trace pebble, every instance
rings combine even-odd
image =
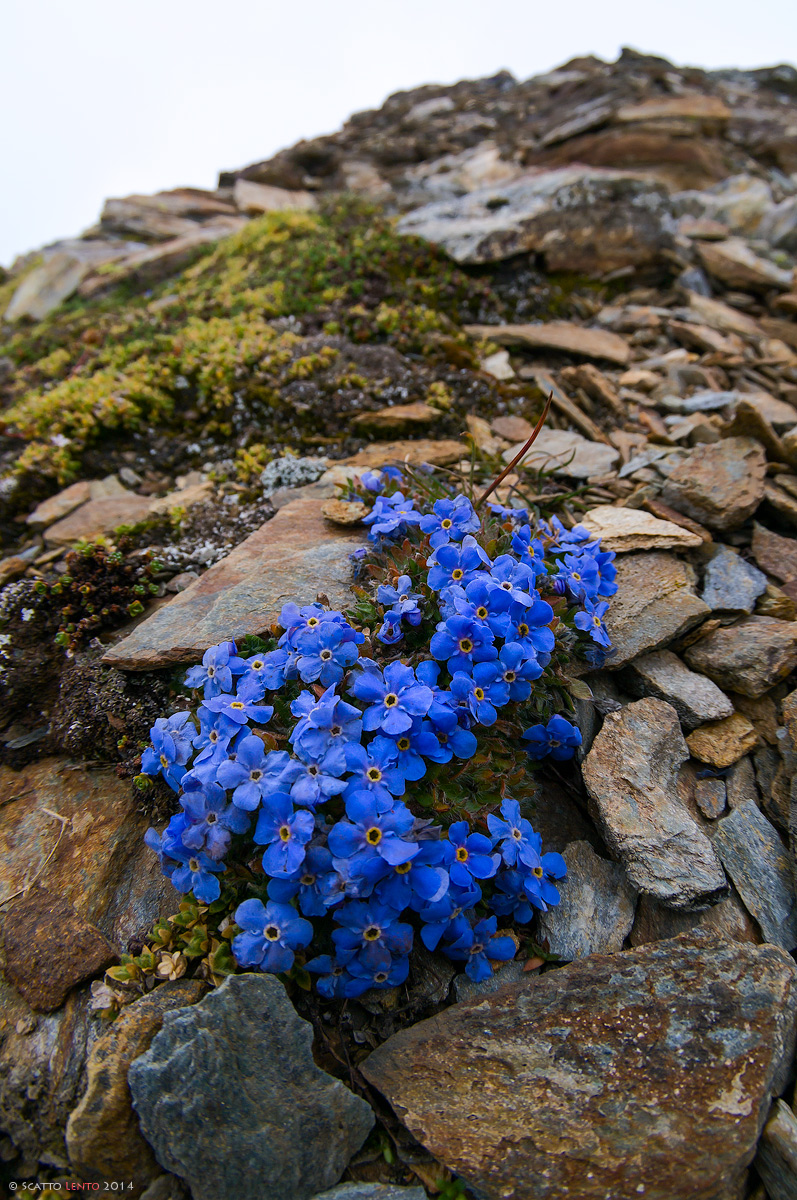
[[[568,870],[567,877],[558,885],[561,897],[559,904],[540,914],[538,921],[536,940],[546,943],[549,951],[566,962],[594,954],[620,951],[634,923],[637,895],[636,890],[629,882],[622,865],[599,857],[587,841],[579,841],[567,846],[563,854]]]
[[[613,598],[606,619],[606,626],[613,645],[613,653],[607,661],[608,668],[615,669],[642,655],[666,645],[692,628],[711,612],[708,607],[695,593],[696,575],[692,566],[667,552],[652,551],[624,555],[617,563],[617,594]]]
[[[727,794],[725,781],[721,778],[704,778],[697,780],[695,791],[695,799],[701,813],[709,820],[714,820],[723,814],[727,806]]]
[[[591,441],[576,432],[544,428],[519,463],[517,469],[551,472],[576,479],[586,479],[603,476],[610,472],[619,459],[619,452],[613,447],[601,442]],[[504,451],[503,458],[506,463],[510,462],[522,451],[526,437]]]
[[[692,549],[704,544],[698,535],[669,521],[660,519],[642,509],[603,505],[587,510],[580,521],[594,537],[601,537],[602,549],[620,552],[673,549]]]

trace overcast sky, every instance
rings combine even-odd
[[[225,0],[109,0],[5,0],[0,17],[0,164],[0,263],[8,264],[16,254],[81,230],[96,221],[104,198],[183,185],[214,187],[218,171],[261,159],[299,139],[335,130],[351,112],[379,105],[390,92],[423,84],[489,75],[504,67],[520,79],[545,71],[577,55],[591,53],[613,60],[623,44],[699,67],[756,66],[797,60],[797,3],[793,0],[599,0],[381,0]]]

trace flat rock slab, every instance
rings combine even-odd
[[[584,358],[605,360],[624,367],[630,360],[630,348],[625,339],[618,335],[605,330],[585,328],[570,322],[555,321],[534,324],[476,325],[465,326],[466,331],[473,336],[490,340],[506,346],[518,345],[526,348],[553,350]]]
[[[362,1182],[347,1182],[339,1185],[322,1193],[317,1194],[312,1200],[427,1200],[427,1193],[423,1187],[412,1187]]]
[[[782,536],[755,522],[752,543],[752,552],[758,565],[766,572],[781,582],[787,582],[797,579],[797,539]]]
[[[464,457],[467,451],[467,444],[450,439],[432,440],[420,439],[416,440],[381,442],[373,442],[355,455],[337,462],[334,467],[361,467],[365,469],[378,469],[385,465],[407,463],[417,466],[427,463],[431,465],[447,465],[458,461]]]
[[[6,977],[34,1010],[47,1012],[59,1008],[72,988],[102,972],[118,958],[116,949],[97,928],[76,913],[69,901],[43,888],[35,888],[5,911],[2,926]]]
[[[45,540],[49,546],[68,546],[81,539],[89,541],[110,533],[122,525],[133,525],[145,519],[150,513],[152,501],[148,498],[129,492],[122,495],[114,495],[102,499],[90,500],[76,508],[69,515],[49,526],[45,533]]]
[[[767,941],[791,951],[797,946],[797,905],[789,855],[775,828],[752,800],[746,800],[737,806],[730,815],[719,821],[713,843],[727,871],[748,909],[758,922]]]
[[[602,549],[615,551],[619,553],[644,550],[693,549],[702,545],[703,541],[699,535],[672,522],[660,519],[642,509],[636,509],[603,505],[586,511],[580,522],[595,536],[602,539]]]
[[[724,531],[737,529],[756,511],[765,494],[766,458],[762,445],[750,437],[730,437],[713,444],[703,444],[693,450],[670,474],[662,492],[662,498],[665,503],[695,520],[713,529]]]
[[[684,650],[684,657],[690,666],[711,678],[717,685],[753,698],[760,697],[771,687],[789,674],[797,665],[797,623],[763,616],[751,616],[730,626],[718,628]]]
[[[587,841],[579,841],[567,846],[563,854],[568,868],[567,878],[560,885],[561,903],[539,915],[536,940],[544,939],[550,952],[566,962],[596,953],[610,953],[620,950],[633,925],[637,898],[636,891],[629,883],[622,865],[599,857]]]
[[[60,520],[65,517],[76,508],[90,499],[91,493],[91,482],[82,480],[73,484],[56,494],[41,502],[27,517],[27,524],[46,526]]]
[[[266,630],[286,602],[308,603],[314,601],[318,592],[325,592],[334,607],[343,607],[350,601],[349,588],[352,576],[348,553],[363,543],[363,535],[325,522],[319,499],[305,498],[286,504],[275,516],[170,602],[136,627],[132,633],[107,651],[102,661],[113,666],[133,670],[151,669],[200,658],[208,647],[226,639],[237,639]]]
[[[690,755],[674,709],[664,701],[647,697],[608,715],[583,764],[583,777],[607,846],[621,859],[633,886],[678,910],[701,908],[723,897],[728,891],[723,869],[709,839],[699,828],[677,795],[677,771]]]
[[[794,1051],[797,969],[788,956],[774,946],[724,945],[703,936],[688,935],[613,956],[597,955],[502,989],[482,1000],[459,1004],[388,1039],[360,1067],[370,1083],[384,1094],[404,1124],[436,1156],[488,1200],[558,1200],[565,1195],[585,1200],[698,1200],[737,1200],[773,1095],[784,1087]]]
[[[657,551],[628,554],[617,562],[617,593],[612,600],[606,623],[614,652],[607,662],[608,668],[618,668],[640,655],[658,649],[689,630],[711,611],[695,592],[696,575],[692,567],[669,553]]]
[[[674,707],[683,726],[690,729],[709,721],[715,721],[732,715],[734,711],[732,701],[706,676],[690,670],[675,653],[668,650],[660,650],[635,659],[628,670],[626,684],[631,694],[653,696],[666,701]]]
[[[619,452],[606,443],[590,440],[575,432],[566,430],[543,429],[532,446],[520,461],[518,466],[537,471],[545,470],[577,479],[586,479],[603,476],[610,472],[619,459]],[[524,442],[519,442],[503,452],[504,461],[511,462],[523,448]]]
[[[369,1105],[315,1065],[312,1052],[312,1026],[298,1016],[281,983],[273,976],[250,973],[230,977],[196,1006],[166,1013],[148,1051],[132,1063],[127,1077],[143,1132],[161,1165],[187,1182],[195,1200],[227,1200],[231,1195],[257,1196],[259,1200],[302,1200],[337,1183],[352,1155],[360,1148],[375,1121]]]
[[[756,747],[759,739],[753,724],[741,713],[736,712],[731,715],[718,721],[708,723],[697,728],[685,739],[693,757],[718,769],[727,768]]]

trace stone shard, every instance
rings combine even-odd
[[[584,781],[595,808],[595,814],[607,845],[622,860],[631,883],[642,892],[652,896],[679,910],[698,909],[715,902],[728,892],[722,867],[709,839],[698,827],[677,795],[677,770],[690,757],[674,708],[661,700],[646,697],[608,715],[583,764]]]
[[[736,691],[748,697],[760,697],[776,683],[787,676],[797,665],[797,623],[763,616],[750,616],[730,626],[717,628],[686,649],[683,655],[690,666],[706,675],[720,687]]]
[[[127,1076],[141,1127],[160,1164],[187,1182],[195,1200],[226,1200],[233,1195],[255,1195],[261,1200],[304,1200],[336,1183],[375,1121],[369,1105],[315,1065],[312,1054],[312,1026],[298,1016],[281,983],[272,976],[251,973],[230,977],[196,1006],[167,1014],[148,1051],[133,1061]]]
[[[473,325],[464,327],[471,335],[509,346],[517,345],[533,349],[544,349],[558,351],[579,357],[603,359],[622,366],[626,365],[630,358],[630,347],[623,337],[605,330],[587,328],[566,321],[554,321],[533,324],[499,325]]]
[[[696,912],[678,912],[647,896],[640,897],[634,925],[628,940],[631,947],[673,938],[690,931],[702,931],[721,938],[723,942],[746,942],[759,945],[763,940],[757,924],[747,911],[735,890],[731,888],[730,894],[716,905]]]
[[[697,446],[670,474],[662,492],[664,502],[710,528],[725,531],[737,528],[754,513],[764,497],[766,459],[763,448],[757,441],[746,437],[733,437],[708,445]]]
[[[568,867],[568,876],[560,885],[561,902],[539,916],[536,939],[545,941],[549,950],[563,960],[570,961],[596,953],[609,953],[621,950],[633,924],[636,904],[636,891],[628,882],[625,871],[621,865],[599,857],[587,841],[579,841],[567,846],[563,855]]]
[[[338,467],[380,468],[391,463],[400,464],[406,462],[416,466],[425,463],[433,465],[445,465],[460,461],[466,452],[465,443],[449,439],[434,440],[421,439],[387,442],[373,442],[354,455],[335,464]]]
[[[26,317],[39,321],[44,319],[75,291],[91,269],[89,264],[65,253],[57,253],[25,276],[13,296],[4,314],[4,320],[11,322]]]
[[[35,888],[5,911],[2,926],[6,977],[34,1010],[53,1011],[62,1005],[68,993],[79,984],[101,973],[117,959],[117,951],[98,929],[78,915],[66,899],[43,888]]]
[[[65,517],[76,508],[90,499],[91,485],[89,481],[82,480],[73,484],[39,504],[26,518],[27,524],[42,526],[48,526]]]
[[[729,767],[758,745],[758,736],[752,723],[742,713],[737,712],[720,720],[702,725],[689,734],[686,740],[692,756],[700,761],[720,769]]]
[[[161,1027],[164,1013],[197,1003],[206,987],[201,979],[182,979],[163,984],[123,1009],[105,1034],[95,1044],[86,1064],[87,1084],[83,1098],[70,1115],[66,1130],[66,1142],[71,1164],[82,1180],[102,1182],[115,1176],[125,1178],[138,1191],[160,1175],[161,1170],[140,1131],[127,1081],[127,1072],[132,1061],[147,1050],[155,1034]]]
[[[352,571],[346,553],[362,543],[363,535],[325,522],[321,512],[322,501],[306,497],[283,506],[275,516],[171,601],[135,628],[132,633],[106,652],[103,661],[114,666],[134,670],[151,669],[200,657],[209,646],[224,640],[262,633],[278,615],[282,605],[292,600],[302,603],[312,602],[320,590],[326,593],[334,607],[346,606]]]
[[[578,433],[567,430],[544,429],[519,463],[518,467],[536,471],[544,470],[577,479],[586,479],[603,476],[612,470],[619,458],[619,452],[606,443],[589,440]],[[526,439],[504,450],[503,457],[507,463],[512,461],[522,449]]]
[[[596,537],[601,537],[602,549],[620,552],[673,549],[693,549],[703,544],[702,539],[696,534],[672,522],[660,519],[642,509],[601,505],[586,511],[580,522]]]
[[[797,539],[782,536],[755,522],[751,549],[756,561],[762,569],[782,582],[788,582],[797,579]]]
[[[460,1004],[391,1037],[361,1067],[368,1081],[381,1091],[416,1138],[487,1200],[556,1200],[568,1194],[584,1199],[738,1200],[771,1097],[780,1093],[790,1070],[795,1038],[797,969],[787,955],[774,946],[726,945],[702,935],[689,935],[611,956],[597,955],[506,987],[483,999]]]
[[[295,191],[266,185],[243,179],[239,179],[235,181],[233,197],[236,208],[248,215],[257,215],[265,212],[293,210],[305,211],[317,208],[317,201],[313,194],[307,191]]]
[[[121,495],[117,494],[103,499],[90,500],[76,508],[62,519],[49,526],[44,534],[46,543],[51,546],[68,546],[81,539],[92,542],[102,535],[110,534],[120,526],[137,524],[149,515],[153,503],[150,499],[131,492]]]
[[[689,670],[677,655],[668,650],[661,650],[635,659],[630,668],[627,686],[633,695],[651,695],[670,703],[675,709],[683,726],[689,729],[709,721],[719,720],[732,715],[734,709],[731,701],[708,677]]]
[[[755,254],[742,238],[730,238],[725,241],[714,243],[700,242],[697,247],[699,255],[707,272],[727,287],[747,291],[768,291],[773,288],[788,292],[792,283],[792,273]]]
[[[620,667],[638,656],[658,649],[689,630],[711,612],[708,607],[694,592],[696,577],[692,567],[668,552],[653,551],[628,554],[617,562],[617,594],[613,597],[606,623],[614,652],[606,664],[611,668]]]
[[[427,1200],[427,1194],[424,1188],[365,1182],[346,1182],[317,1195],[311,1200]]]
[[[731,814],[718,822],[713,842],[725,868],[751,914],[756,918],[767,941],[791,951],[797,946],[797,904],[789,856],[776,830],[752,800],[747,800],[735,807]]]
[[[377,410],[361,411],[352,418],[352,424],[357,430],[366,429],[382,434],[400,433],[426,427],[441,419],[442,411],[424,402],[416,402],[409,404],[388,406]]]

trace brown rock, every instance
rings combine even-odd
[[[292,600],[302,603],[313,601],[320,590],[326,593],[334,607],[345,607],[352,573],[346,554],[362,541],[362,534],[333,529],[323,519],[320,500],[307,498],[288,503],[269,521],[171,601],[137,626],[132,633],[107,651],[102,661],[131,670],[142,670],[201,658],[207,647],[223,640],[263,633],[276,618],[282,605]]]
[[[686,737],[686,741],[692,756],[700,761],[721,769],[730,766],[758,744],[758,736],[752,723],[740,713],[735,713],[731,716],[699,727]]]
[[[65,517],[76,508],[90,498],[91,486],[88,481],[83,480],[73,484],[39,504],[27,518],[27,523],[33,525],[47,526]]]
[[[721,778],[700,778],[695,781],[695,802],[702,815],[708,820],[714,820],[723,814],[727,806],[727,797],[725,780]]]
[[[760,257],[751,250],[746,241],[739,238],[731,238],[722,242],[701,242],[697,244],[698,253],[707,271],[721,283],[730,288],[737,288],[742,291],[767,291],[774,288],[787,292],[792,285],[792,272],[776,266],[768,260]]]
[[[589,329],[569,322],[557,321],[537,324],[504,325],[488,326],[483,325],[465,326],[466,332],[476,337],[488,339],[502,345],[519,345],[533,349],[555,350],[581,357],[603,359],[625,366],[630,358],[630,348],[624,338],[605,330]]]
[[[713,445],[700,445],[669,475],[662,493],[663,501],[705,525],[723,531],[737,528],[754,513],[764,496],[766,461],[763,449],[756,441],[745,437],[725,439]]]
[[[735,889],[731,888],[731,893],[717,904],[699,911],[686,913],[676,911],[648,896],[640,897],[635,923],[629,937],[629,944],[634,947],[673,938],[692,930],[704,930],[719,937],[725,942],[746,942],[759,945],[763,939],[756,923],[745,908]]]
[[[347,526],[360,523],[369,510],[363,502],[329,499],[323,505],[321,510],[323,517],[337,525]]]
[[[484,419],[469,413],[466,417],[467,429],[472,438],[477,449],[490,456],[497,456],[505,449],[507,444],[504,439],[493,434],[490,423]]]
[[[317,201],[314,195],[307,191],[291,191],[287,189],[260,184],[244,179],[239,179],[235,181],[233,197],[236,208],[248,215],[256,215],[264,212],[293,210],[300,211],[314,210],[317,206]]]
[[[773,483],[767,481],[764,488],[764,499],[791,525],[797,528],[797,499],[787,491]]]
[[[690,671],[673,652],[666,649],[647,654],[634,660],[629,671],[624,673],[623,685],[632,695],[654,696],[674,706],[683,727],[691,729],[705,722],[718,720],[732,715],[734,707],[730,699],[710,680],[703,675]]]
[[[670,522],[662,520],[643,510],[605,505],[586,510],[581,522],[594,536],[602,538],[602,549],[624,552],[660,549],[691,549],[703,544],[702,539],[696,534]]]
[[[102,972],[118,958],[116,950],[97,928],[79,916],[67,900],[43,888],[35,888],[7,909],[3,921],[3,939],[6,977],[36,1011],[51,1011],[60,1007],[71,989]]]
[[[125,1007],[107,1032],[96,1043],[86,1065],[87,1085],[82,1099],[70,1115],[66,1130],[66,1140],[71,1166],[81,1179],[90,1182],[120,1177],[133,1184],[133,1194],[137,1195],[163,1171],[141,1133],[127,1082],[127,1071],[132,1061],[147,1050],[162,1024],[164,1013],[196,1003],[208,986],[198,979],[182,979],[160,985],[156,990]]]
[[[45,531],[45,541],[52,546],[68,546],[81,539],[89,541],[111,533],[121,525],[135,524],[145,519],[150,514],[151,500],[129,492],[126,496],[115,496],[99,500],[91,500],[77,508],[68,516],[52,525]]]
[[[758,565],[768,574],[783,582],[787,582],[797,579],[797,539],[788,538],[773,532],[755,522],[752,541],[752,553]]]
[[[241,216],[226,216],[202,225],[191,222],[186,223],[194,226],[192,231],[131,254],[118,262],[105,272],[87,276],[77,289],[80,297],[89,298],[110,290],[125,281],[139,287],[150,286],[179,272],[193,261],[199,247],[218,240],[240,230],[246,222],[246,218]]]
[[[695,593],[696,576],[692,567],[670,554],[657,551],[625,555],[617,564],[617,594],[613,597],[606,623],[615,653],[606,665],[612,668],[618,668],[636,657],[665,645],[690,629],[710,613],[710,609]]]
[[[0,559],[0,587],[22,575],[30,565],[29,560],[16,556],[11,556]]]
[[[569,1194],[583,1200],[644,1197],[648,1200],[734,1200],[742,1194],[745,1176],[772,1097],[784,1087],[794,1050],[796,969],[789,956],[773,946],[725,945],[704,935],[691,934],[611,956],[596,955],[505,987],[484,998],[459,1004],[395,1035],[370,1055],[361,1068],[369,1082],[383,1093],[408,1129],[440,1160],[488,1200],[556,1200]]]
[[[197,227],[196,221],[234,215],[235,209],[218,196],[200,189],[180,188],[152,195],[134,195],[106,200],[101,216],[101,224],[107,231],[124,234],[148,241],[162,241],[193,233]]]
[[[4,320],[11,322],[26,317],[39,321],[44,319],[75,291],[90,269],[89,264],[65,253],[56,253],[45,262],[26,275],[19,285],[5,311]]]
[[[675,118],[683,118],[701,121],[724,122],[730,119],[732,112],[718,96],[694,93],[684,95],[655,97],[636,104],[621,107],[615,115],[615,120],[620,123],[663,120]]]
[[[502,438],[514,443],[526,442],[533,432],[533,426],[525,418],[518,416],[503,416],[495,419],[490,423],[493,432]]]
[[[415,466],[427,463],[434,465],[447,465],[460,460],[465,452],[465,447],[463,443],[449,439],[436,441],[426,440],[397,441],[389,442],[374,442],[353,456],[340,461],[337,465],[367,468],[380,468],[385,465],[407,463]]]
[[[690,666],[706,675],[721,687],[753,697],[761,696],[776,683],[787,676],[797,665],[797,622],[787,622],[768,617],[754,616],[742,620],[731,626],[718,628],[686,649],[683,655]]]
[[[593,363],[584,363],[573,367],[564,368],[561,373],[563,379],[571,385],[582,388],[591,399],[603,404],[618,416],[625,417],[625,409],[614,386]],[[637,376],[653,374],[649,372],[632,372],[625,373]],[[659,376],[653,376],[653,386],[660,381]],[[637,386],[637,384],[625,382],[624,386]],[[623,377],[619,382],[623,383]]]
[[[694,292],[689,292],[689,306],[701,321],[720,332],[738,334],[747,338],[760,338],[764,330],[756,321],[723,302]]]
[[[678,798],[676,790],[677,769],[690,756],[674,708],[661,700],[646,697],[608,715],[584,762],[582,772],[606,845],[624,863],[630,882],[640,890],[679,910],[700,909],[727,894],[725,875],[710,842]]]
[[[441,411],[423,402],[392,406],[373,411],[364,411],[356,414],[350,423],[357,429],[366,429],[382,434],[396,434],[423,428],[439,420],[442,415]]]

